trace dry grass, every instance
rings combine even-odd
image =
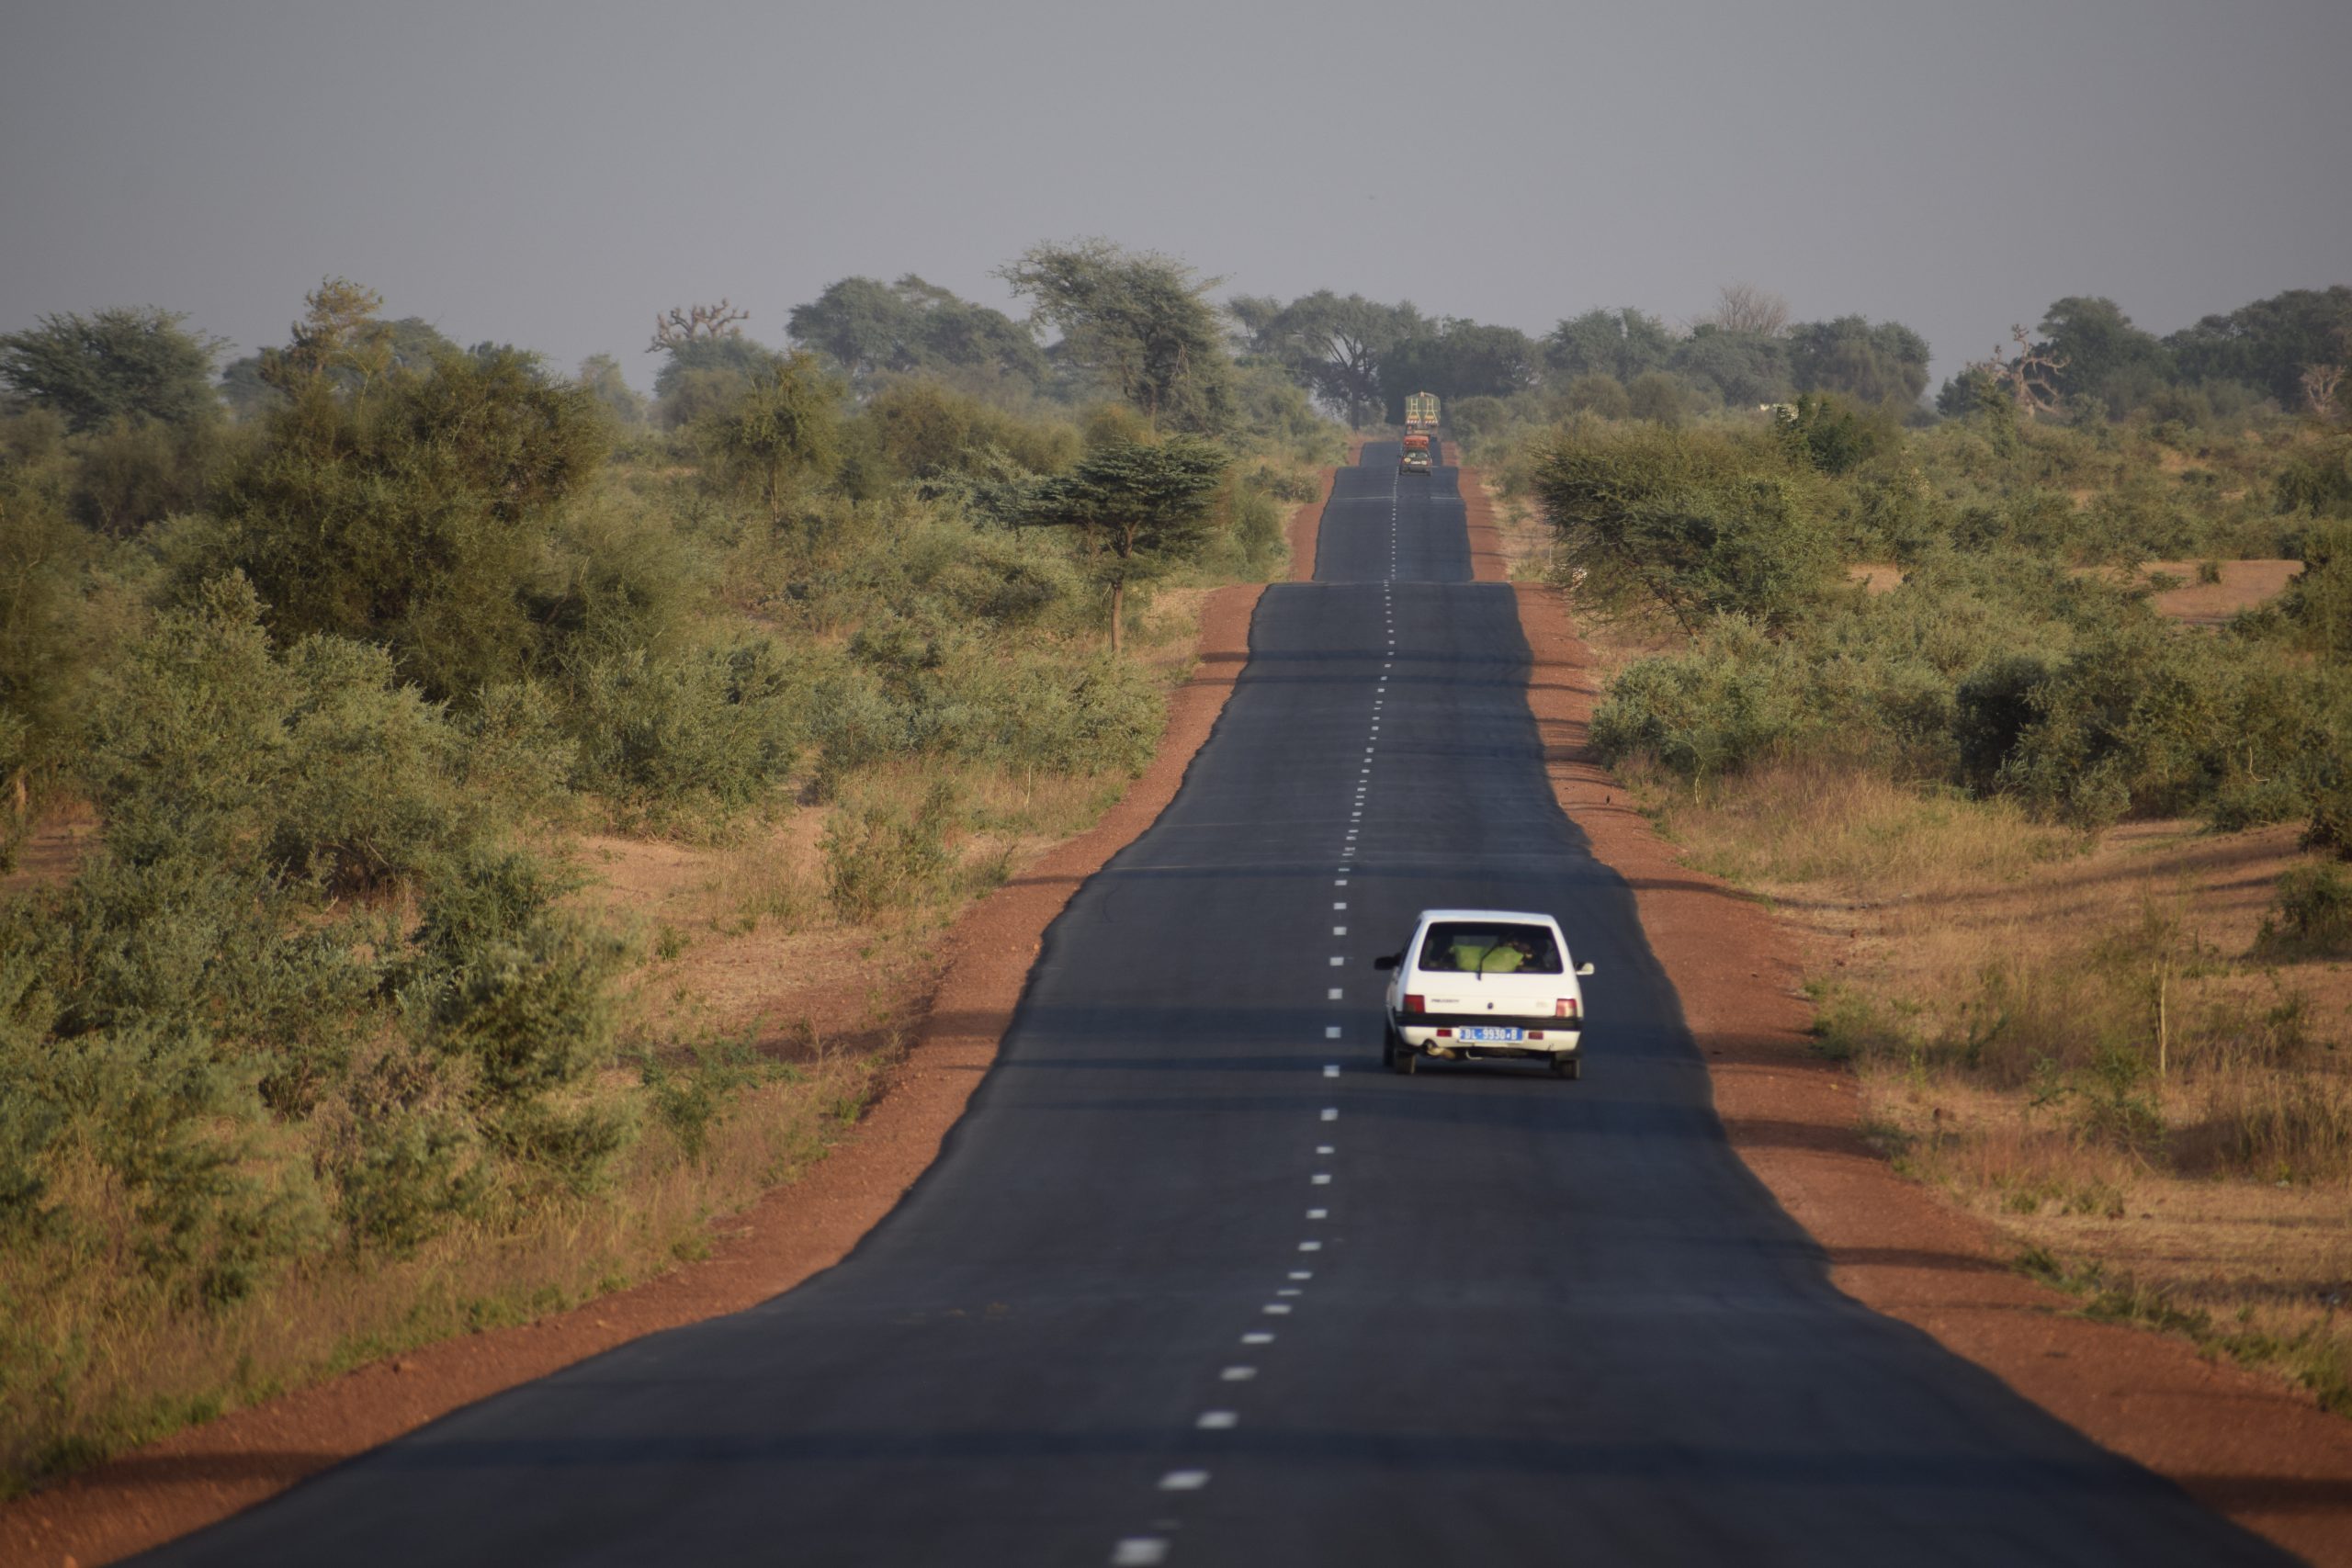
[[[2109,568],[2086,568],[2081,570],[2131,586],[2155,586],[2153,603],[2159,613],[2188,624],[2211,627],[2222,626],[2243,611],[2256,608],[2279,596],[2303,570],[2302,561],[2278,558],[2149,561],[2129,573]]]
[[[606,1191],[583,1199],[545,1200],[500,1229],[461,1224],[408,1256],[354,1266],[340,1258],[318,1258],[231,1307],[192,1312],[150,1287],[127,1261],[87,1257],[62,1269],[59,1249],[13,1247],[0,1252],[0,1363],[44,1371],[38,1387],[13,1386],[0,1404],[0,1492],[21,1489],[24,1478],[68,1470],[232,1408],[435,1340],[537,1317],[640,1280],[707,1250],[708,1224],[818,1160],[868,1104],[882,1062],[840,1055],[748,1087],[695,1157],[685,1158],[666,1129],[650,1126]]]
[[[1854,1063],[1868,1130],[1901,1168],[2008,1228],[2044,1273],[2082,1292],[2090,1311],[2169,1327],[2308,1384],[2334,1406],[2352,1411],[2352,1323],[2337,1317],[2352,1288],[2352,1073],[2339,1053],[2352,1009],[2352,964],[2316,959],[2279,967],[2262,959],[2256,941],[2281,875],[2305,863],[2290,827],[2219,835],[2179,822],[2131,824],[2095,841],[2030,822],[2005,804],[1922,793],[1872,773],[1815,764],[1766,769],[1699,798],[1636,771],[1630,780],[1690,862],[1761,893],[1806,939],[1822,1048]]]

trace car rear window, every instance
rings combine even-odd
[[[1498,974],[1520,973],[1559,974],[1566,970],[1558,945],[1547,927],[1499,922],[1437,922],[1429,929],[1416,966],[1425,972]]]

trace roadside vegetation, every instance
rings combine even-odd
[[[1202,281],[1176,262],[1094,244],[1039,247],[1005,270],[1035,324],[907,278],[842,280],[789,315],[790,344],[768,347],[724,301],[664,317],[650,400],[602,355],[566,375],[506,344],[458,345],[341,278],[315,290],[284,344],[214,369],[224,346],[154,310],[52,317],[0,341],[0,1491],[16,1491],[182,1425],[405,1347],[574,1303],[699,1254],[712,1221],[800,1169],[861,1113],[923,998],[936,931],[1029,854],[1090,823],[1152,755],[1205,586],[1278,574],[1286,518],[1340,450],[1339,431],[1274,369],[1235,362]]]
[[[1566,590],[1609,671],[1591,740],[1694,863],[1767,895],[1809,938],[1819,1047],[1860,1074],[1870,1131],[1900,1168],[2008,1225],[2037,1272],[2081,1290],[2089,1311],[2160,1325],[2303,1382],[2332,1407],[2352,1413],[2352,1331],[2340,1317],[2352,1271],[2352,409],[2340,368],[2352,344],[2352,288],[2267,299],[2158,340],[2102,300],[2060,300],[2033,333],[1923,400],[1925,347],[1857,326],[1826,357],[1802,325],[1674,336],[1630,312],[1566,323],[1553,340],[1571,378],[1453,411],[1527,546],[1521,570]],[[1694,372],[1726,334],[1789,367],[1788,377],[1711,400]]]

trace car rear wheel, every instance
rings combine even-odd
[[[1386,1031],[1384,1046],[1384,1061],[1390,1070],[1408,1076],[1414,1073],[1419,1054],[1403,1042],[1392,1025]]]
[[[1565,1055],[1554,1055],[1550,1065],[1552,1073],[1557,1077],[1572,1080],[1579,1079],[1581,1075],[1581,1061],[1578,1057]]]

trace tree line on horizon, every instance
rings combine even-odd
[[[1911,327],[1854,315],[1795,322],[1781,298],[1747,283],[1726,285],[1715,308],[1683,330],[1634,306],[1587,309],[1542,335],[1323,288],[1287,301],[1243,294],[1216,304],[1208,296],[1221,282],[1170,258],[1090,241],[1037,247],[997,274],[1034,308],[1021,319],[908,274],[893,281],[845,276],[786,312],[781,350],[744,331],[750,313],[725,305],[671,311],[647,351],[662,354],[650,400],[632,389],[616,355],[590,355],[572,377],[623,429],[690,426],[787,366],[859,402],[908,378],[937,379],[999,407],[1074,406],[1109,383],[1157,424],[1213,438],[1244,425],[1305,431],[1313,416],[1289,390],[1351,425],[1399,422],[1408,393],[1433,391],[1448,403],[1539,397],[1556,410],[1674,423],[1718,409],[1787,403],[1804,394],[1831,394],[1916,423],[2007,400],[2037,417],[2235,418],[2268,402],[2287,412],[2329,412],[2352,391],[2352,287],[2287,290],[2158,337],[2103,296],[2068,296],[1927,398],[1930,345]],[[0,380],[8,400],[57,412],[74,433],[108,446],[123,493],[88,499],[99,513],[159,515],[186,502],[206,434],[220,416],[251,421],[283,396],[269,369],[277,348],[214,364],[229,345],[156,307],[53,315],[0,338]],[[458,344],[414,315],[371,321],[368,363],[337,366],[342,380],[424,368],[450,355],[530,356],[508,343]]]
[[[2162,418],[2228,417],[2270,400],[2287,412],[2335,408],[2352,354],[2352,286],[2290,291],[2217,314],[2163,338],[2139,329],[2111,299],[2074,295],[2052,303],[2036,330],[1949,378],[1928,406],[1930,351],[1925,337],[1905,324],[1850,314],[1812,322],[1792,321],[1786,302],[1769,291],[1743,283],[1725,286],[1715,309],[1682,331],[1635,307],[1596,308],[1560,321],[1544,335],[1323,289],[1288,301],[1243,295],[1227,303],[1248,352],[1273,359],[1324,405],[1351,423],[1398,422],[1407,394],[1432,390],[1450,404],[1543,395],[1563,409],[1674,423],[1714,410],[1791,402],[1803,394],[1833,394],[1916,423],[1969,412],[1989,398],[2027,400],[2037,413],[2069,419],[2094,412],[2117,420],[2144,409]]]

